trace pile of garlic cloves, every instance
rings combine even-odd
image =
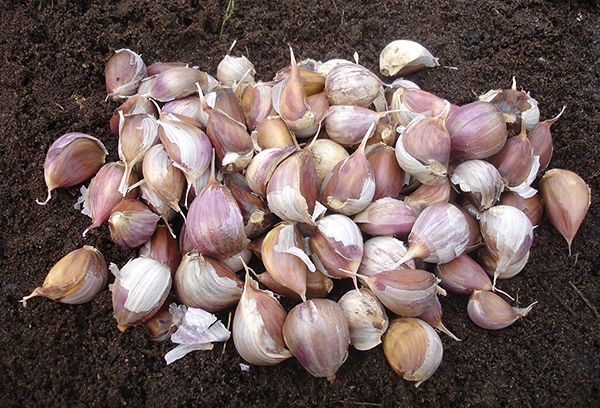
[[[505,328],[530,312],[536,302],[523,309],[512,305],[514,299],[500,288],[502,280],[516,276],[526,266],[536,226],[544,212],[568,243],[568,252],[590,205],[590,189],[576,173],[560,169],[547,170],[552,154],[551,126],[564,113],[542,123],[537,101],[513,83],[510,89],[491,90],[469,104],[457,106],[402,78],[386,85],[377,75],[357,63],[344,60],[297,62],[290,46],[290,63],[269,82],[256,81],[254,67],[246,57],[225,56],[214,77],[184,63],[157,63],[147,66],[139,55],[128,49],[118,50],[105,66],[107,97],[121,103],[110,120],[111,131],[118,137],[119,162],[105,163],[107,151],[99,138],[73,132],[60,137],[50,148],[43,168],[49,196],[41,205],[50,202],[52,189],[73,186],[93,177],[83,196],[83,212],[92,219],[83,236],[107,222],[111,240],[124,249],[139,248],[139,256],[121,267],[106,264],[101,254],[89,245],[66,256],[50,272],[43,285],[22,301],[38,295],[67,303],[86,303],[105,287],[109,268],[116,280],[109,287],[119,331],[145,322],[154,341],[169,339],[180,345],[165,357],[169,364],[191,351],[211,349],[214,342],[229,340],[230,332],[212,313],[235,307],[230,336],[241,357],[252,365],[273,365],[294,356],[310,374],[333,381],[351,346],[364,352],[381,344],[391,369],[417,386],[432,376],[442,361],[443,347],[438,331],[460,341],[443,323],[439,297],[449,292],[470,296],[466,313],[477,326],[492,330]],[[440,64],[421,44],[403,40],[392,43],[381,54],[382,75],[405,74]],[[354,287],[336,302],[326,297],[340,279],[352,280]],[[279,300],[283,296],[297,305],[286,312]],[[539,175],[540,194],[531,186]]]

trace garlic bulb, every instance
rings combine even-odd
[[[115,263],[111,263],[109,268],[116,278],[114,283],[108,286],[112,293],[112,303],[118,329],[124,331],[128,328],[144,321],[154,315],[163,304],[171,288],[171,273],[168,267],[160,262],[150,258],[141,257],[130,260],[120,271]]]
[[[82,304],[91,301],[106,285],[108,274],[104,258],[100,252],[93,247],[86,245],[84,247],[69,253],[58,261],[49,272],[42,286],[35,289],[30,295],[24,297],[21,301],[26,307],[26,301],[32,297],[41,296],[66,304]]]
[[[368,289],[363,289],[358,290],[354,289],[347,292],[342,296],[338,302],[348,322],[350,332],[351,344],[358,350],[364,351],[369,350],[381,343],[381,338],[383,334],[387,330],[389,322],[385,309],[372,292]]]
[[[382,51],[380,55],[379,64],[382,75],[387,76],[404,75],[430,67],[439,66],[438,59],[434,57],[424,46],[416,42],[408,40],[395,40],[387,45]]]
[[[44,177],[48,190],[48,195],[45,201],[41,202],[36,200],[39,205],[46,205],[51,198],[51,191],[57,188],[73,186],[82,182],[90,178],[105,164],[105,156],[109,154],[100,140],[86,134],[74,132],[69,132],[60,137],[52,144],[47,153],[44,164]]]
[[[492,292],[484,290],[475,290],[471,296],[467,308],[468,314],[472,321],[480,327],[491,330],[498,330],[510,326],[521,317],[525,317],[537,302],[533,303],[526,308],[522,308],[512,307],[499,296]]]
[[[416,381],[415,388],[432,376],[439,366],[443,356],[443,346],[439,336],[432,327],[420,319],[414,318],[400,317],[391,321],[388,329],[383,338],[383,349],[388,362],[397,374],[409,381]]]
[[[341,307],[330,299],[313,299],[299,304],[290,311],[283,327],[283,334],[285,342],[292,355],[297,358],[304,368],[312,375],[316,377],[325,377],[332,383],[335,379],[335,374],[347,358],[350,341],[349,327]]]

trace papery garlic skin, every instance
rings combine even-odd
[[[114,263],[110,263],[110,270],[116,278],[114,283],[108,286],[112,293],[113,310],[117,321],[119,330],[124,331],[128,328],[144,321],[156,313],[163,304],[171,288],[171,273],[168,267],[160,262],[150,258],[141,257],[130,260],[120,271]]]
[[[383,306],[369,289],[364,288],[359,290],[354,289],[347,292],[342,296],[338,302],[344,313],[349,325],[351,344],[358,350],[364,351],[369,350],[381,343],[381,338],[387,329],[389,322],[386,312]]]
[[[90,178],[104,165],[106,156],[108,152],[100,140],[92,136],[86,134],[75,132],[69,132],[60,137],[52,144],[47,153],[44,164],[44,176],[48,191],[48,195],[45,201],[41,202],[36,199],[37,204],[44,205],[51,199],[51,191],[57,188],[73,186],[82,182]]]
[[[408,40],[395,40],[387,45],[381,52],[379,61],[380,71],[384,76],[388,76],[403,75],[430,67],[439,66],[438,58],[436,58],[423,46],[416,42]]]
[[[90,301],[105,287],[108,276],[106,264],[103,256],[96,248],[86,245],[79,249],[72,251],[57,262],[49,272],[42,286],[35,289],[30,295],[23,297],[22,302],[26,306],[26,300],[36,296],[42,296],[66,304],[82,304]]]
[[[388,329],[383,338],[383,349],[388,362],[397,374],[409,381],[416,381],[415,388],[432,376],[439,366],[443,356],[443,346],[439,336],[432,327],[420,319],[401,317],[391,321]]]
[[[335,379],[335,374],[347,358],[350,341],[349,327],[343,312],[338,304],[328,299],[313,299],[299,304],[290,311],[283,327],[283,335],[287,346],[291,353],[312,376],[319,377],[325,377],[332,383]]]

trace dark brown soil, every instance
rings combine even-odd
[[[600,123],[600,11],[595,1],[554,2],[545,0],[481,1],[288,1],[283,6],[271,1],[237,1],[231,18],[223,24],[227,1],[8,1],[0,4],[0,92],[2,96],[0,150],[0,407],[97,406],[163,407],[168,406],[238,407],[245,406],[385,406],[484,406],[573,407],[598,406],[600,395],[600,249],[599,245]],[[543,120],[555,116],[565,104],[569,107],[553,128],[555,152],[550,166],[576,171],[592,188],[592,205],[568,255],[566,243],[545,218],[539,225],[528,265],[519,276],[501,283],[501,288],[517,297],[520,307],[538,301],[530,316],[501,331],[486,331],[474,325],[466,315],[467,298],[451,294],[442,300],[445,325],[464,341],[456,342],[444,335],[444,360],[434,376],[418,388],[398,377],[387,364],[381,346],[366,353],[352,349],[334,384],[308,374],[294,358],[273,367],[252,367],[245,373],[231,341],[208,352],[195,352],[167,367],[163,357],[173,344],[149,342],[143,325],[121,334],[113,317],[110,292],[106,289],[90,303],[79,306],[64,305],[40,298],[30,300],[26,309],[17,301],[42,283],[49,269],[65,254],[87,243],[99,248],[108,261],[122,265],[137,252],[120,250],[111,242],[106,225],[81,238],[90,220],[73,208],[80,186],[55,191],[49,205],[39,207],[34,201],[47,195],[42,172],[46,150],[57,137],[72,130],[100,137],[110,151],[109,160],[117,160],[117,140],[109,131],[107,120],[117,104],[105,101],[104,64],[118,48],[130,48],[141,54],[147,64],[156,61],[188,61],[211,73],[236,39],[235,55],[246,54],[256,67],[259,79],[268,80],[289,61],[288,42],[299,59],[351,58],[356,50],[362,64],[378,73],[378,54],[389,41],[402,38],[418,41],[433,52],[444,66],[411,76],[420,86],[457,104],[469,103],[486,90],[509,87],[512,77],[539,102]],[[226,322],[227,311],[217,315]]]

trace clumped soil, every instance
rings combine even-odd
[[[376,1],[364,2],[324,1],[236,1],[229,20],[224,22],[228,1],[23,1],[9,1],[0,4],[0,93],[2,97],[0,151],[0,405],[5,407],[92,406],[164,407],[169,406],[238,407],[469,406],[597,406],[600,395],[600,291],[599,260],[600,54],[600,13],[596,2],[508,1]],[[521,307],[538,302],[528,317],[501,331],[486,331],[472,324],[466,313],[467,297],[450,294],[441,300],[445,325],[463,340],[459,343],[442,334],[445,358],[434,376],[418,388],[397,376],[387,364],[381,346],[364,353],[352,349],[334,384],[308,374],[294,358],[273,367],[252,366],[248,372],[240,370],[241,360],[231,341],[210,351],[193,353],[167,367],[163,357],[174,345],[150,342],[143,325],[120,333],[113,317],[110,292],[106,289],[90,303],[73,307],[41,298],[30,299],[26,308],[17,301],[42,283],[49,269],[65,254],[88,243],[100,249],[107,261],[122,265],[137,252],[120,250],[110,240],[107,225],[92,231],[84,240],[81,234],[91,221],[72,207],[79,194],[79,186],[56,191],[47,206],[38,206],[34,199],[46,197],[42,163],[52,142],[65,132],[78,131],[99,137],[110,151],[109,161],[117,160],[117,139],[110,133],[107,121],[117,104],[105,100],[104,65],[117,49],[129,48],[141,54],[147,64],[157,61],[182,61],[191,63],[212,74],[235,39],[234,55],[246,55],[256,65],[258,79],[268,80],[289,62],[289,43],[299,59],[351,58],[358,51],[360,63],[377,73],[379,52],[394,38],[419,41],[440,58],[441,67],[410,76],[424,89],[462,105],[490,89],[509,88],[512,77],[539,102],[542,120],[553,117],[567,104],[565,115],[552,127],[555,149],[550,168],[566,168],[577,172],[592,188],[592,205],[568,255],[566,243],[545,218],[536,229],[530,260],[519,276],[500,283],[500,287],[514,296]],[[226,323],[227,311],[217,314]]]

